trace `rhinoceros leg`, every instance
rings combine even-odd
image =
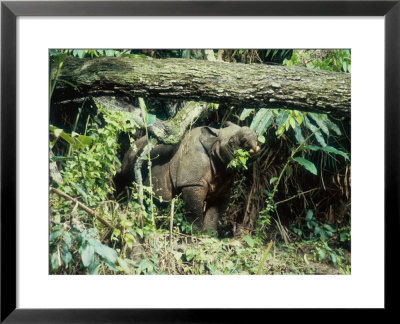
[[[190,223],[197,229],[202,229],[204,220],[203,213],[203,206],[205,198],[207,193],[207,189],[202,186],[188,186],[181,189],[183,199],[185,204],[185,208],[187,213],[187,218]]]
[[[216,206],[212,206],[207,209],[207,210],[204,217],[204,221],[203,230],[208,231],[215,231],[217,230],[218,218],[219,212],[218,214],[218,209]]]
[[[228,206],[230,196],[229,193],[229,189],[224,192],[220,193],[220,195],[213,200],[212,200],[207,203],[207,207],[206,212],[204,218],[204,224],[203,229],[210,231],[216,231],[217,229],[219,217],[223,215],[226,211]]]

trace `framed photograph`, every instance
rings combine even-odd
[[[1,321],[6,323],[33,322],[105,322],[160,321],[207,322],[234,321],[238,312],[273,309],[348,308],[391,309],[395,301],[389,296],[398,280],[390,263],[397,250],[393,239],[399,234],[398,203],[400,1],[75,1],[1,1]]]

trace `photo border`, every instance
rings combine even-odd
[[[1,188],[1,237],[0,257],[1,285],[1,322],[13,323],[22,322],[77,323],[98,322],[106,323],[117,322],[148,322],[152,320],[158,322],[214,322],[236,320],[237,313],[245,310],[227,310],[219,309],[210,311],[181,309],[177,310],[165,309],[16,309],[16,274],[16,188],[16,56],[16,20],[18,16],[384,16],[385,22],[385,203],[385,309],[396,307],[395,300],[388,297],[394,295],[395,283],[399,282],[398,276],[389,262],[398,255],[398,249],[393,240],[399,236],[399,212],[400,208],[399,181],[399,164],[400,146],[399,142],[400,116],[399,110],[400,98],[400,1],[280,1],[263,0],[259,1],[65,1],[1,1]],[[261,310],[249,310],[253,319]],[[368,176],[373,177],[373,168]]]

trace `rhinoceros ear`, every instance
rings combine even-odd
[[[216,129],[209,127],[202,127],[201,130],[201,134],[199,140],[202,145],[208,154],[211,154],[211,150],[213,146],[218,139],[219,131]]]

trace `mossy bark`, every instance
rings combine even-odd
[[[339,116],[350,116],[351,100],[351,79],[350,74],[316,70],[299,67],[274,66],[257,64],[245,64],[179,59],[160,59],[156,60],[104,57],[92,59],[81,59],[73,57],[68,57],[63,64],[53,96],[53,100],[62,100],[91,95],[95,96],[104,95],[119,95],[141,97],[156,97],[162,99],[179,99],[222,103],[250,108],[271,107],[293,109],[332,114]],[[51,75],[56,76],[56,66],[51,66]]]
[[[186,130],[203,112],[207,110],[207,104],[195,102],[185,102],[184,107],[173,118],[163,121],[156,118],[155,122],[147,126],[148,131],[160,142],[166,144],[175,144],[179,143]],[[129,104],[115,97],[107,96],[103,96],[99,97],[94,97],[93,100],[96,105],[100,105],[105,108],[111,110],[126,111],[126,108]],[[131,112],[132,120],[141,128],[145,128],[142,115],[140,108],[136,108],[131,105],[129,111]]]

